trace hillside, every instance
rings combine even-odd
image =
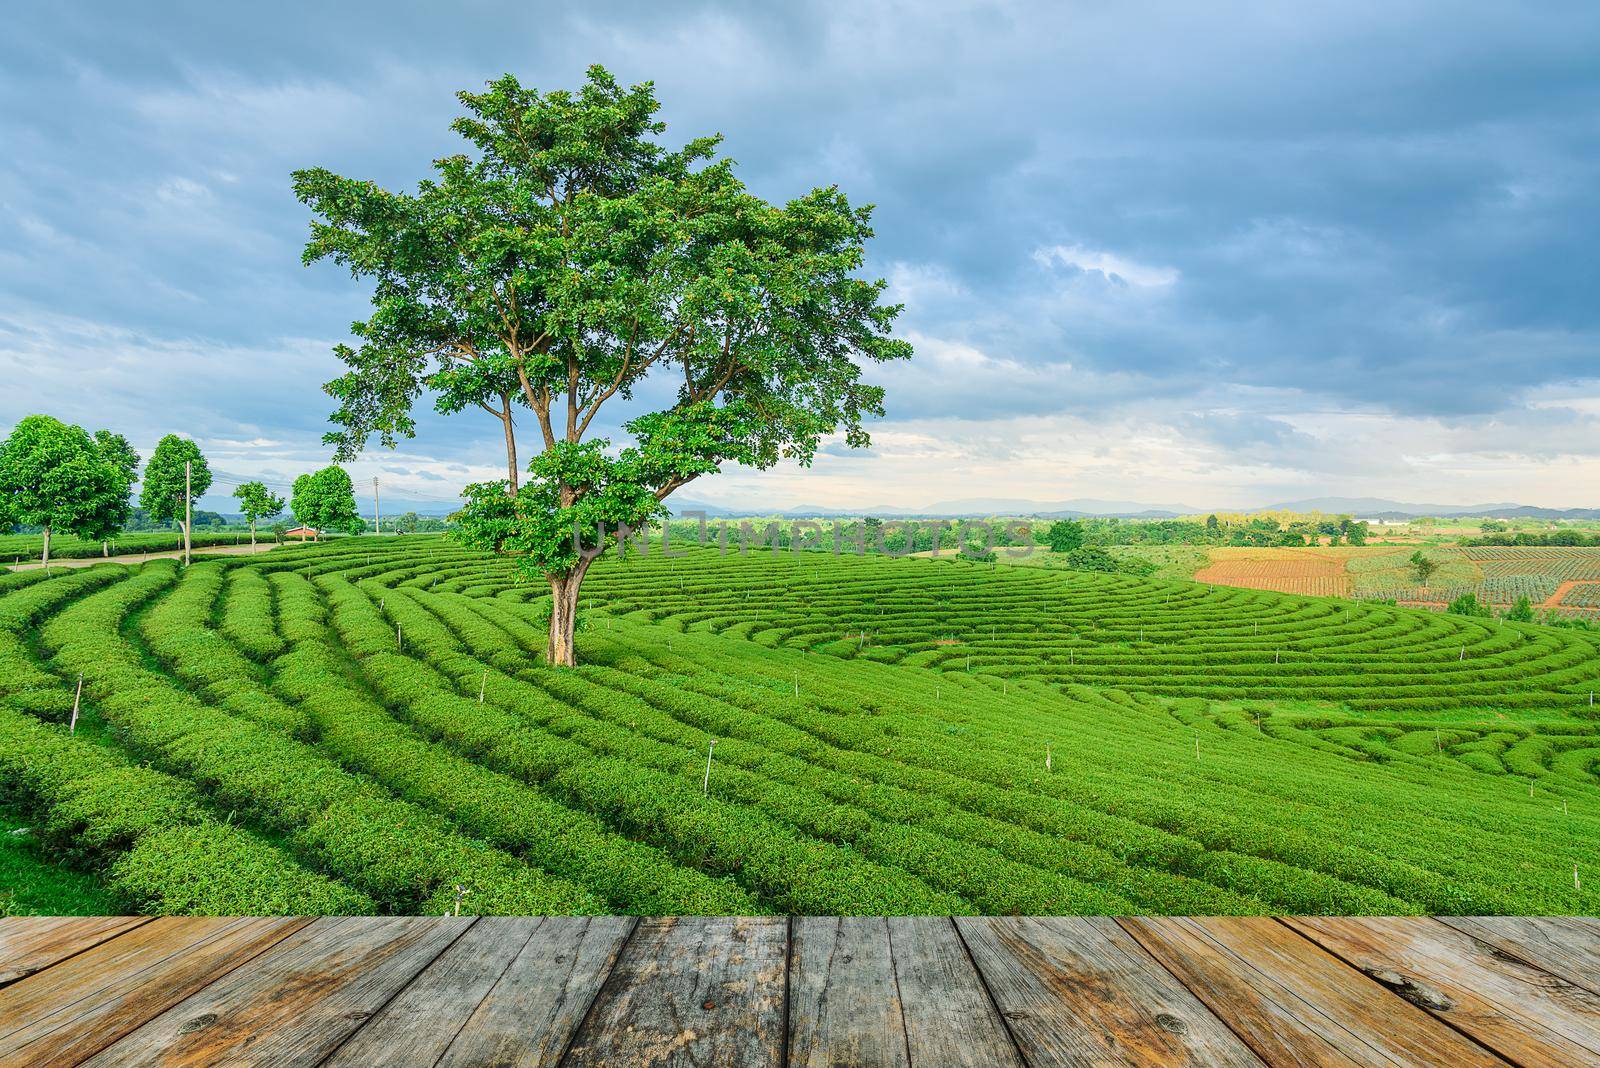
[[[474,912],[795,913],[1591,913],[1600,907],[1600,875],[1576,889],[1572,873],[1600,864],[1599,723],[1589,711],[1600,655],[1584,635],[1396,608],[1129,578],[929,560],[762,554],[605,560],[586,586],[579,669],[542,667],[541,588],[519,583],[510,566],[432,538],[355,539],[179,568],[170,562],[0,576],[0,767],[6,810],[125,908],[177,912],[445,912],[463,898]],[[85,695],[75,735],[65,729],[80,672]]]

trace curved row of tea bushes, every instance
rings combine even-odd
[[[33,814],[39,835],[62,855],[91,868],[104,868],[104,884],[130,911],[141,914],[262,915],[352,914],[372,911],[374,903],[363,894],[303,868],[283,852],[242,829],[221,823],[211,816],[188,783],[123,760],[114,751],[0,706],[0,799]]]
[[[201,702],[146,666],[118,630],[125,616],[173,584],[174,568],[150,563],[130,580],[74,603],[44,626],[43,642],[63,669],[83,672],[86,686],[102,714],[135,749],[200,786],[217,804],[247,814],[259,826],[281,836],[299,855],[372,897],[381,907],[399,912],[442,912],[454,906],[457,885],[471,894],[474,909],[482,912],[557,913],[597,911],[603,903],[577,886],[526,865],[507,854],[460,835],[441,818],[397,800],[305,746],[253,722]],[[153,625],[145,628],[180,649],[189,639]],[[210,575],[194,571],[197,589],[209,590]],[[179,632],[184,624],[173,618],[163,624]]]

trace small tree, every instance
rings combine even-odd
[[[344,469],[336,465],[331,465],[316,472],[300,476],[293,482],[290,507],[298,523],[318,530],[317,541],[321,531],[328,530],[357,533],[366,525],[358,516],[352,481]]]
[[[1506,614],[1505,618],[1511,621],[1529,623],[1534,622],[1535,615],[1531,599],[1525,595],[1521,595],[1516,600],[1513,606]]]
[[[285,506],[284,499],[275,495],[260,481],[249,481],[235,488],[233,495],[240,503],[241,512],[249,523],[252,549],[256,546],[256,530],[258,520],[274,518],[282,514]]]
[[[157,522],[178,522],[183,534],[185,566],[190,562],[192,525],[188,517],[193,505],[210,487],[212,476],[207,462],[194,441],[169,434],[159,441],[145,470],[139,505]]]
[[[1413,576],[1420,585],[1426,588],[1431,577],[1439,568],[1440,564],[1424,555],[1421,550],[1417,550],[1410,558],[1410,568]]]
[[[47,415],[30,415],[20,421],[0,448],[0,512],[10,522],[40,526],[43,532],[42,561],[48,569],[52,535],[58,530],[92,540],[107,537],[127,521],[129,480],[121,456],[109,448],[105,449],[80,426],[65,424]],[[107,435],[125,446],[126,442],[114,435]]]
[[[1492,617],[1492,608],[1486,603],[1480,602],[1475,593],[1466,593],[1456,598],[1448,605],[1447,612],[1452,614],[1475,617]]]
[[[1076,549],[1068,553],[1066,560],[1067,567],[1074,570],[1104,572],[1111,573],[1120,570],[1117,559],[1104,548],[1089,546]]]
[[[375,433],[386,446],[413,433],[412,404],[429,391],[443,413],[480,409],[501,423],[508,479],[467,487],[455,534],[465,544],[515,555],[524,573],[545,579],[551,591],[548,662],[571,665],[578,592],[587,570],[626,526],[636,531],[665,517],[665,497],[728,462],[764,470],[788,459],[807,466],[830,434],[852,448],[869,444],[862,420],[882,413],[883,390],[862,382],[863,363],[908,358],[911,346],[888,335],[899,308],[878,303],[887,284],[861,279],[871,209],[853,207],[836,187],[818,188],[779,207],[748,192],[710,137],[668,150],[652,85],[622,88],[604,68],[593,67],[580,90],[539,93],[504,75],[480,93],[457,94],[467,113],[451,124],[472,151],[436,161],[437,176],[407,195],[315,168],[294,174],[295,193],[315,214],[305,262],[329,258],[374,281],[373,315],[353,328],[361,344],[336,350],[350,371],[325,387],[339,402],[329,440],[347,460]],[[606,403],[615,399],[667,398],[663,407],[617,421],[632,441],[620,447],[588,435]],[[531,411],[541,449],[521,482],[512,406]]]
[[[1070,519],[1062,519],[1053,523],[1049,529],[1048,536],[1050,551],[1057,553],[1070,553],[1083,545],[1085,535],[1083,523]]]

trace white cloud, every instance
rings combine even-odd
[[[1059,245],[1038,248],[1033,252],[1033,259],[1043,267],[1066,266],[1087,273],[1100,273],[1106,280],[1141,287],[1168,287],[1176,283],[1181,274],[1174,268],[1141,263],[1109,251],[1091,249],[1079,244],[1069,246]]]

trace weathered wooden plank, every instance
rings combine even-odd
[[[423,1064],[440,1066],[535,1066],[556,1064],[601,987],[635,921],[626,917],[491,917],[480,920],[334,1055],[327,1065],[363,1068],[376,1064]]]
[[[466,917],[356,917],[319,919],[244,966],[236,969],[107,1048],[88,1063],[95,1065],[210,1065],[231,1064],[315,1065],[326,1057],[366,1020],[372,1016],[474,923]]]
[[[1509,954],[1497,954],[1491,947],[1454,928],[1429,918],[1376,918],[1298,917],[1283,921],[1365,973],[1509,1059],[1524,1064],[1600,1064],[1600,996]]]
[[[75,1064],[101,1050],[237,966],[260,954],[311,922],[302,918],[168,918],[139,926],[0,991],[0,1068],[47,1064]]]
[[[1049,1065],[1260,1065],[1260,1061],[1227,1027],[1112,920],[1101,917],[1025,918],[961,917],[955,923],[1027,1063],[1034,1068]]]
[[[798,917],[792,920],[789,989],[789,1063],[797,1068],[829,1068],[837,1063],[872,1068],[909,1068],[910,1057],[892,955],[888,922],[883,917]]]
[[[1516,956],[1572,983],[1600,994],[1600,920],[1587,917],[1437,917],[1440,921],[1488,944],[1498,951]]]
[[[913,1068],[1021,1068],[1023,1062],[949,917],[895,917],[888,920],[894,968],[902,1007],[907,1041]]]
[[[576,1066],[605,1066],[677,1064],[745,1066],[779,1065],[784,1037],[787,921],[778,917],[683,917],[641,919],[583,1025],[564,1063]]]
[[[1123,918],[1121,925],[1269,1064],[1404,1066],[1418,1064],[1449,1064],[1458,1068],[1505,1065],[1502,1060],[1274,920],[1264,917],[1160,918]]]
[[[0,920],[0,986],[7,985],[147,922],[146,917],[21,917]]]

